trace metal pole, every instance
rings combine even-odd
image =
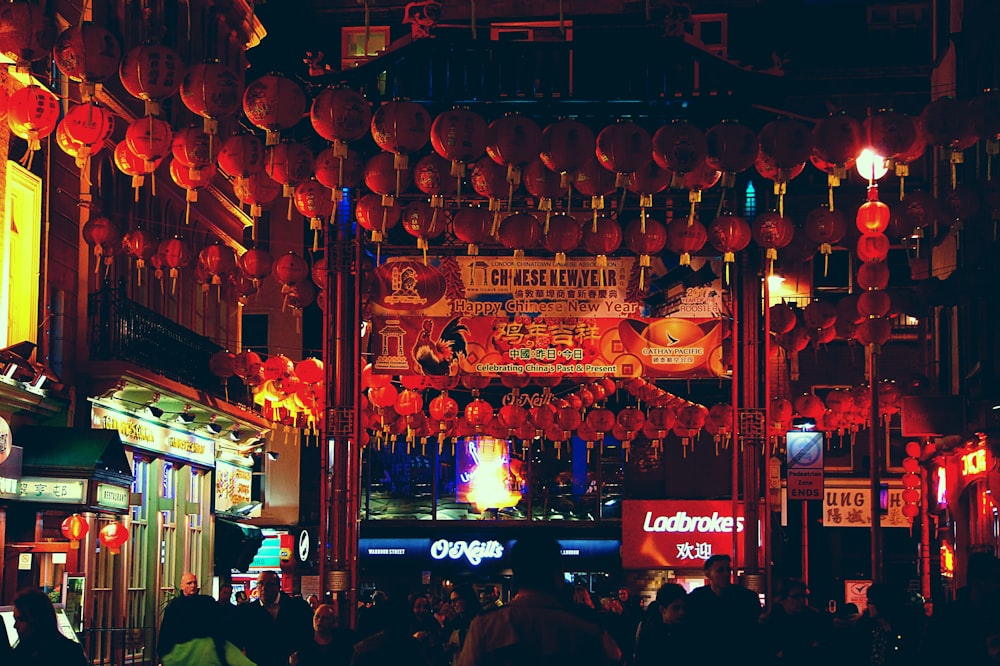
[[[921,466],[920,509],[921,531],[920,562],[921,593],[925,599],[931,599],[931,578],[930,529],[929,500],[927,493],[929,482],[929,475],[926,467]]]
[[[881,494],[879,434],[880,413],[878,391],[879,376],[878,359],[879,346],[875,343],[868,345],[870,396],[869,453],[871,521],[871,574],[873,583],[881,583],[883,566],[880,500]]]
[[[762,282],[762,300],[763,310],[762,315],[763,321],[761,347],[763,382],[763,394],[761,402],[764,412],[763,459],[768,461],[768,478],[770,478],[770,464],[771,448],[769,442],[769,430],[771,422],[772,382],[770,325],[771,327],[770,308],[770,288],[766,275]],[[772,553],[771,532],[772,518],[771,493],[769,483],[764,495],[764,531],[763,540],[764,554],[765,598],[768,604],[772,598]]]
[[[739,380],[741,375],[739,369],[741,360],[739,339],[739,308],[742,304],[738,302],[738,291],[735,284],[739,276],[734,274],[734,283],[730,285],[731,300],[730,307],[732,314],[732,362],[731,389],[732,415],[733,416],[731,445],[732,449],[731,476],[732,508],[733,521],[732,542],[732,561],[735,567],[741,565],[745,567],[745,563],[741,562],[738,557],[739,545],[738,527],[736,518],[739,514],[740,456],[741,443],[739,427]],[[745,558],[749,556],[751,551],[744,549]],[[736,268],[734,263],[734,273]]]
[[[808,583],[809,573],[809,501],[804,499],[801,503],[802,507],[802,522],[801,526],[802,534],[802,551],[801,556],[802,580]]]

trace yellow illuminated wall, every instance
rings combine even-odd
[[[3,222],[0,230],[0,348],[23,341],[37,342],[38,306],[42,187],[41,179],[15,162],[7,161]]]

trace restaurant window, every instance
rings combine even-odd
[[[0,230],[0,339],[0,347],[6,347],[22,341],[37,342],[38,308],[42,186],[41,179],[15,162],[8,161],[6,167],[3,226]]]

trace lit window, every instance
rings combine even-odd
[[[341,67],[345,70],[356,66],[380,54],[386,50],[390,39],[388,26],[370,26],[366,34],[365,27],[342,27],[342,38]]]
[[[748,181],[745,193],[744,208],[746,219],[752,222],[756,215],[756,198],[755,189],[752,181]]]
[[[38,283],[40,246],[42,186],[41,179],[15,162],[8,161],[6,170],[5,209],[3,224],[0,230],[0,347],[6,347],[24,341],[37,342],[39,284]]]

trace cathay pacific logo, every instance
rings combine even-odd
[[[684,511],[677,512],[672,515],[662,515],[654,517],[652,511],[646,512],[643,528],[644,532],[660,532],[683,533],[693,532],[706,533],[729,533],[733,531],[734,522],[731,516],[720,515],[717,511],[710,516],[690,516]],[[737,517],[735,523],[737,532],[742,532],[744,528],[744,517]]]

